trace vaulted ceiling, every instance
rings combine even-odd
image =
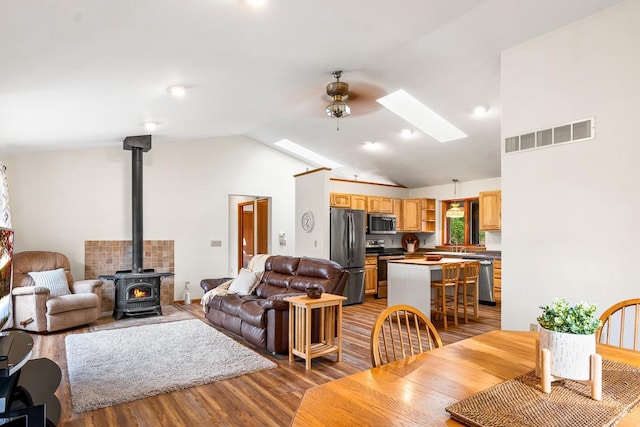
[[[500,176],[500,52],[619,2],[612,0],[366,0],[334,1],[267,0],[261,7],[252,7],[249,0],[27,0],[0,2],[0,155],[18,152],[121,145],[125,136],[149,133],[142,127],[145,121],[157,122],[153,143],[173,143],[243,134],[269,146],[286,138],[343,165],[331,172],[337,177],[417,187]],[[374,99],[402,88],[467,134],[468,138],[442,143],[417,130],[407,139],[400,135],[402,128],[416,129],[380,105]],[[329,100],[324,91],[335,70],[343,70],[342,81],[349,83],[354,96],[347,101],[353,114],[338,121],[324,115]],[[174,84],[186,85],[187,93],[182,99],[171,98],[166,89]],[[482,119],[471,114],[478,104],[490,108]],[[377,150],[366,150],[364,141],[376,142]]]

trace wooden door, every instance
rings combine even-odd
[[[255,200],[244,202],[238,204],[238,271],[242,268],[246,268],[255,254],[269,254],[269,236],[270,232],[269,207],[269,198],[261,198]]]
[[[256,254],[269,254],[269,199],[266,198],[256,200]]]
[[[246,268],[254,254],[254,201],[238,203],[238,271],[242,268]]]

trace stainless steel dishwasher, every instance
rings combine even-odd
[[[479,283],[478,282],[479,290],[479,295],[478,299],[480,304],[495,306],[496,304],[494,297],[493,286],[493,260],[480,260]]]
[[[404,255],[379,255],[378,260],[378,271],[377,269],[378,277],[377,288],[375,298],[387,298],[388,293],[387,290],[388,286],[387,285],[387,267],[388,261],[393,260],[399,260],[404,259]]]

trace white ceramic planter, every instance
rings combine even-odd
[[[590,380],[590,356],[596,353],[596,343],[595,334],[588,335],[572,334],[550,331],[541,327],[540,334],[540,349],[548,348],[550,352],[550,361],[551,375],[562,378],[578,380]]]

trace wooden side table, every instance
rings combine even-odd
[[[314,299],[304,296],[283,298],[290,303],[289,318],[289,362],[294,361],[294,354],[306,360],[306,370],[311,369],[311,362],[313,358],[337,352],[337,361],[341,361],[342,351],[342,301],[348,299],[342,296],[324,293],[320,298]],[[312,319],[312,309],[320,309],[320,331],[319,342],[311,343]]]

